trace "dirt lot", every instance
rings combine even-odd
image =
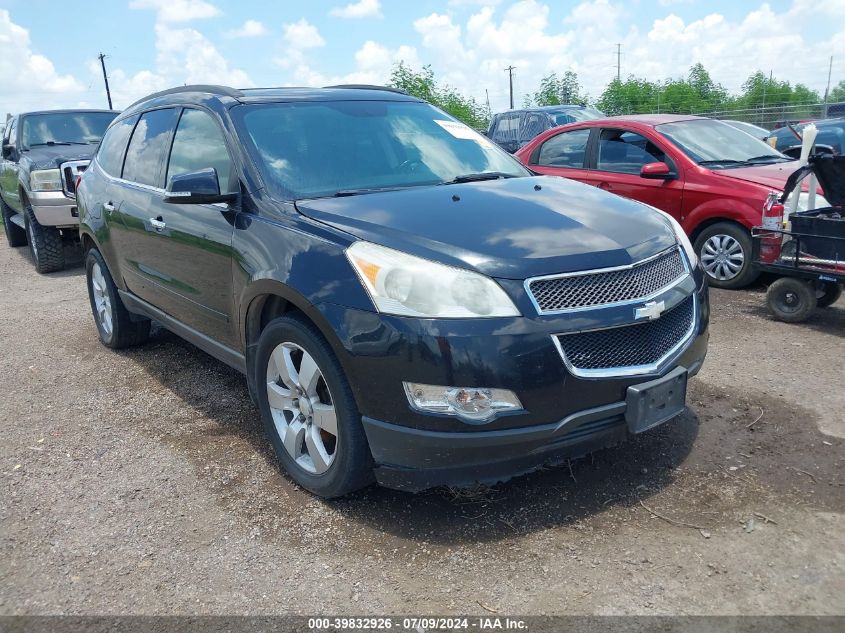
[[[439,490],[416,496],[374,488],[340,501],[322,503],[280,475],[241,376],[163,330],[147,346],[121,354],[99,345],[89,310],[81,265],[58,275],[36,275],[24,250],[0,246],[0,378],[3,388],[0,422],[0,614],[228,613],[500,613],[845,614],[845,479],[842,474],[845,427],[845,301],[803,325],[787,326],[771,321],[763,308],[762,288],[745,292],[713,292],[712,345],[704,371],[692,382],[688,414],[633,441],[563,468],[547,470],[472,496]]]

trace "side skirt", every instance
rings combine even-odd
[[[154,306],[130,293],[122,290],[118,290],[120,297],[128,311],[156,321],[166,328],[210,355],[223,362],[242,373],[247,373],[245,356],[236,350],[224,345],[158,309]]]

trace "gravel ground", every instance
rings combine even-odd
[[[689,413],[626,444],[573,463],[470,494],[438,490],[415,496],[373,487],[347,499],[325,503],[304,492],[280,474],[241,376],[162,329],[142,348],[116,354],[99,345],[90,314],[81,264],[59,275],[36,275],[25,249],[10,249],[0,246],[0,335],[5,351],[0,361],[3,390],[0,426],[0,614],[173,614],[378,613],[651,614],[845,614],[845,489],[843,485],[845,302],[820,312],[807,324],[786,326],[768,318],[761,289],[734,293],[714,291],[710,356],[700,376],[691,381]]]

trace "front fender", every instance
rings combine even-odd
[[[762,201],[759,208],[755,209],[752,205],[737,199],[721,198],[723,199],[708,200],[697,206],[684,217],[682,225],[688,235],[692,235],[704,224],[716,220],[723,221],[723,220],[736,222],[749,230],[754,226],[760,225],[762,218]]]

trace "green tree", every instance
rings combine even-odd
[[[828,102],[833,103],[841,102],[845,102],[845,80],[842,80],[831,90],[828,96]]]
[[[526,95],[525,106],[534,105],[542,106],[566,104],[574,104],[587,105],[587,97],[581,93],[581,86],[577,74],[572,71],[567,71],[559,78],[555,72],[541,78],[539,90],[534,93],[532,98]]]
[[[401,61],[393,68],[388,85],[403,90],[409,94],[425,100],[447,112],[472,127],[482,129],[488,126],[491,114],[486,107],[480,104],[473,98],[464,96],[447,85],[439,85],[435,78],[433,70],[430,65],[426,65],[419,71],[415,71]]]

